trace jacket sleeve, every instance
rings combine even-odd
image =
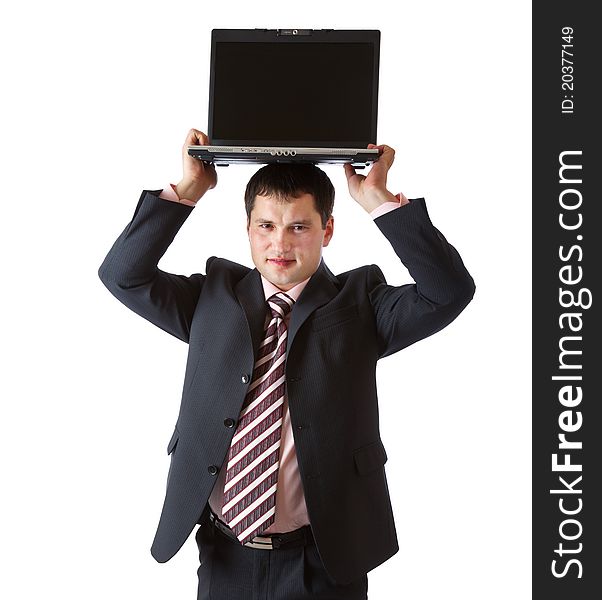
[[[205,278],[201,273],[189,276],[177,275],[162,271],[156,266],[194,207],[167,201],[158,197],[162,190],[143,190],[132,219],[114,243],[98,270],[100,279],[113,295],[131,310],[182,341],[189,342],[191,322]]]
[[[476,286],[456,250],[432,224],[428,215],[424,199],[420,198],[376,218],[374,222],[389,241],[397,255],[408,270],[415,283],[398,286],[387,285],[384,275],[378,266],[372,265],[368,278],[368,293],[375,317],[378,338],[379,358],[387,356],[439,331],[454,320],[472,299]]]

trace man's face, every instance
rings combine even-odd
[[[323,247],[327,246],[333,234],[333,216],[328,219],[326,229],[322,229],[321,218],[315,207],[313,195],[306,193],[297,198],[289,198],[285,201],[280,201],[274,196],[256,196],[247,227],[253,261],[258,270],[265,278],[283,291],[287,291],[313,274],[319,266]]]

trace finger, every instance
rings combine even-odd
[[[347,179],[348,180],[353,177],[356,173],[356,172],[353,166],[349,163],[344,163],[344,168]]]
[[[386,155],[395,154],[395,150],[391,147],[387,145],[383,144],[384,145],[374,145],[373,147],[378,149],[380,150],[382,154],[388,154]]]
[[[394,160],[395,154],[395,150],[391,147],[387,145],[381,145],[376,147],[381,151],[379,158],[379,161],[385,162],[390,168]]]
[[[216,186],[217,182],[217,174],[216,169],[213,163],[208,163],[204,162],[203,165],[206,171],[209,171],[211,174],[211,181],[210,188],[208,189],[212,189]]]
[[[209,139],[205,133],[199,130],[193,128],[189,130],[186,140],[185,145],[209,145]]]
[[[197,138],[199,142],[199,145],[210,145],[210,141],[208,137],[204,132],[198,131],[197,134]]]
[[[392,151],[394,154],[395,150],[393,148],[385,144],[378,145],[370,144],[369,144],[368,148],[372,148],[381,150],[383,152],[388,152]]]

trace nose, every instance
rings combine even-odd
[[[289,251],[291,246],[289,234],[286,230],[280,230],[274,232],[272,239],[272,246],[275,252],[279,254],[285,254]]]

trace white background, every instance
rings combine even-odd
[[[458,250],[478,285],[475,299],[446,330],[378,363],[381,433],[388,455],[387,472],[401,550],[369,574],[370,599],[524,599],[530,597],[530,293],[531,19],[529,3],[512,0],[497,4],[476,1],[384,2],[122,2],[27,2],[2,9],[0,44],[2,60],[1,162],[3,194],[1,250],[2,358],[0,436],[2,463],[2,597],[16,599],[196,598],[198,555],[192,535],[173,560],[160,566],[149,553],[162,504],[169,461],[165,449],[178,413],[187,346],[124,308],[101,284],[96,271],[110,247],[131,218],[142,189],[158,189],[181,176],[181,146],[190,127],[206,130],[210,29],[268,27],[381,29],[379,140],[396,148],[396,159],[389,178],[390,191],[425,197],[432,221]],[[219,187],[203,198],[160,263],[161,268],[182,274],[203,271],[208,256],[222,256],[252,266],[245,230],[243,187],[255,168],[234,166],[219,171]],[[370,218],[348,195],[342,167],[324,167],[337,189],[334,239],[323,255],[334,273],[377,262],[392,285],[406,283],[410,278]]]

